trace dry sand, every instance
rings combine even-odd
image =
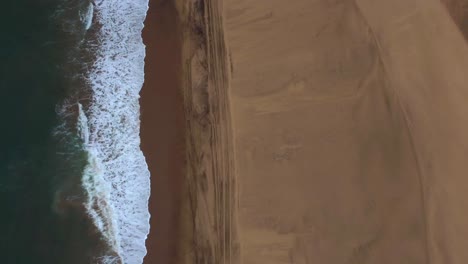
[[[464,1],[444,0],[447,8],[438,0],[196,0],[190,1],[176,0],[176,10],[161,7],[155,14],[160,29],[154,29],[154,46],[148,46],[148,52],[160,49],[160,56],[148,54],[149,68],[143,98],[143,144],[153,176],[152,229],[148,244],[149,255],[145,263],[209,264],[309,264],[393,263],[468,264],[468,205],[463,194],[468,185],[467,169],[468,147],[468,47],[464,37],[467,12],[459,8]]]
[[[454,21],[459,27],[461,31],[468,40],[468,0],[441,0],[446,6]]]
[[[356,1],[283,1],[249,0],[243,1],[225,0],[226,29],[233,59],[232,103],[236,141],[238,178],[240,185],[240,228],[242,263],[464,263],[468,262],[467,243],[468,206],[462,197],[467,182],[466,171],[468,120],[466,102],[468,98],[467,79],[468,53],[466,43],[441,4],[436,0]]]

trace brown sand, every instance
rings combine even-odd
[[[468,264],[468,206],[464,194],[468,181],[466,170],[468,151],[468,74],[468,47],[462,35],[464,14],[455,13],[455,0],[445,2],[447,9],[437,0],[196,0],[192,1],[176,0],[178,16],[168,7],[155,8],[155,23],[153,47],[148,41],[148,58],[147,83],[143,92],[143,146],[153,175],[152,232],[148,241],[149,253],[145,263],[212,264],[307,264],[395,263]],[[182,162],[186,158],[186,172],[181,171]],[[183,95],[183,105],[178,93],[181,88]],[[177,17],[180,23],[167,23]],[[172,146],[178,146],[179,151],[171,152]],[[181,47],[175,37],[180,33]]]
[[[238,200],[234,170],[234,151],[229,98],[229,65],[223,32],[222,13],[222,1],[187,1],[179,0],[178,9],[182,19],[183,37],[183,67],[184,80],[183,85],[185,111],[187,119],[186,127],[187,159],[187,172],[186,176],[187,196],[183,199],[189,202],[184,209],[185,230],[180,247],[185,250],[181,253],[180,263],[233,263],[239,261],[236,219],[236,201]]]
[[[461,31],[464,35],[467,40],[468,38],[468,0],[440,0],[444,3],[452,17],[454,21],[459,27]]]
[[[467,263],[468,215],[463,195],[467,183],[465,162],[468,144],[467,85],[468,49],[461,35],[438,0],[421,0],[291,1],[269,0],[225,0],[226,29],[233,59],[232,102],[236,139],[238,180],[240,184],[240,232],[243,264],[278,263]]]
[[[151,188],[150,211],[152,215],[150,223],[151,229],[147,242],[148,253],[144,261],[145,264],[174,264],[175,260],[177,245],[180,198],[184,174],[185,155],[184,113],[182,101],[180,69],[181,71],[181,41],[176,12],[173,4],[169,1],[156,1],[150,1],[150,6],[146,20],[143,35],[146,48],[145,83],[143,87],[141,96],[142,118],[141,137],[143,150],[152,175],[151,180]]]
[[[151,220],[151,232],[147,241],[148,254],[143,263],[220,263],[224,260],[234,258],[236,253],[226,248],[235,247],[235,230],[233,216],[231,212],[235,211],[233,204],[236,200],[233,176],[233,152],[227,84],[228,78],[227,64],[223,33],[218,26],[222,9],[217,6],[217,2],[196,1],[192,3],[179,0],[177,13],[173,1],[155,1],[151,2],[145,26],[144,37],[147,47],[145,84],[142,91],[142,145],[152,176],[152,194],[150,202]],[[205,12],[210,15],[211,22],[205,21]],[[212,17],[215,13],[220,17]]]

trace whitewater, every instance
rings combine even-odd
[[[85,208],[112,252],[98,258],[102,264],[114,263],[141,264],[146,253],[145,241],[149,231],[149,222],[148,201],[150,194],[150,176],[146,162],[140,147],[140,116],[139,95],[144,79],[144,66],[145,48],[141,35],[148,6],[148,0],[95,0],[81,16],[86,29],[97,26],[97,44],[95,50],[95,60],[85,77],[91,92],[89,103],[85,105],[78,104],[77,128],[88,157],[88,163],[83,173],[82,184],[86,194]]]

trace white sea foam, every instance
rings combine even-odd
[[[111,184],[105,181],[103,165],[99,158],[97,150],[90,142],[90,134],[89,121],[84,112],[82,105],[78,103],[78,133],[81,138],[88,157],[86,166],[84,169],[82,180],[82,185],[86,193],[85,207],[88,213],[91,217],[96,227],[100,232],[112,250],[118,252],[118,243],[116,239],[117,228],[112,206],[107,202],[111,200]]]
[[[85,30],[89,30],[92,24],[93,15],[94,11],[94,5],[91,3],[89,3],[84,11],[80,10],[79,13],[80,20],[84,26]]]
[[[96,51],[96,60],[87,77],[92,93],[90,104],[86,109],[79,105],[78,128],[88,154],[88,164],[83,175],[83,186],[87,193],[86,207],[96,226],[108,243],[118,255],[119,260],[113,256],[104,256],[100,259],[102,263],[140,264],[146,254],[145,242],[149,229],[148,201],[150,193],[150,176],[143,154],[140,149],[140,141],[139,132],[140,124],[139,93],[144,80],[144,64],[145,48],[142,41],[141,34],[149,0],[95,0],[94,22],[98,24],[98,47]]]

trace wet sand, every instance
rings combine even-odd
[[[142,123],[141,129],[142,149],[145,155],[151,174],[151,195],[149,207],[151,215],[151,229],[146,243],[148,252],[144,264],[157,264],[161,263],[170,264],[180,264],[175,262],[176,246],[178,235],[178,223],[180,207],[180,197],[184,175],[185,157],[184,110],[182,102],[181,85],[181,41],[176,11],[171,1],[164,1],[152,0],[145,23],[143,36],[146,47],[145,72],[145,82],[141,93]]]

